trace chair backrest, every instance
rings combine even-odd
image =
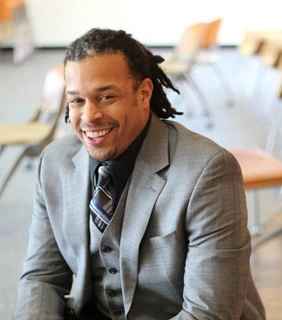
[[[62,63],[48,71],[47,75],[46,75],[43,87],[42,94],[39,104],[38,111],[36,115],[31,121],[35,121],[47,123],[50,125],[50,129],[42,144],[45,145],[52,141],[58,124],[59,119],[65,109],[66,103],[65,87],[64,72],[64,67]]]
[[[282,99],[282,55],[281,53],[280,58],[278,62],[277,67],[280,73],[280,85],[278,93],[278,98],[281,99]]]
[[[194,54],[198,53],[200,49],[208,49],[216,47],[218,44],[218,36],[222,20],[221,18],[220,18],[207,23],[203,22],[196,23],[190,26],[185,30],[179,43],[177,46],[177,52],[181,54],[185,53]]]
[[[205,23],[196,23],[192,25],[191,25],[185,29],[180,40],[175,49],[175,54],[179,57],[183,58],[183,59],[187,58],[187,59],[191,60],[196,56],[199,51],[201,43],[202,40],[206,31],[207,24]]]
[[[201,48],[206,48],[204,49],[215,47],[219,44],[217,43],[218,39],[218,36],[222,20],[223,19],[219,18],[208,23],[207,24],[206,30],[204,36],[202,37],[201,44],[200,43]]]
[[[22,0],[0,0],[0,42],[4,41],[10,38],[14,35],[15,24],[14,17],[14,9],[17,7],[21,6],[23,2]]]
[[[38,121],[43,122],[52,123],[54,118],[56,117],[58,113],[61,113],[62,103],[63,99],[65,99],[65,92],[64,69],[64,65],[58,65],[47,72],[44,82],[41,97],[38,103],[38,112],[37,116],[32,121]]]

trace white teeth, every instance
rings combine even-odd
[[[110,132],[109,128],[108,130],[104,130],[96,132],[88,131],[85,132],[87,137],[89,137],[93,139],[96,138],[104,136]]]

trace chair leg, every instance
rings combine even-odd
[[[204,114],[208,120],[208,122],[207,126],[209,127],[213,127],[213,123],[211,117],[209,104],[205,97],[200,90],[195,82],[192,78],[191,75],[184,75],[187,80],[196,94],[202,105],[204,112]]]
[[[17,159],[13,166],[10,170],[4,181],[4,182],[0,188],[0,198],[3,193],[10,179],[14,173],[18,166],[22,160],[26,155],[26,150],[25,148]]]
[[[2,153],[6,146],[7,145],[0,145],[0,155]]]
[[[214,62],[212,63],[211,64],[212,68],[214,71],[222,86],[225,91],[227,98],[227,105],[229,106],[233,106],[234,104],[234,99],[229,85],[227,80],[224,75],[221,69],[218,64],[219,63]]]
[[[280,133],[282,130],[282,121],[279,119],[282,119],[282,114],[278,114],[282,111],[280,109],[279,100],[275,100],[272,109],[273,109],[269,127],[269,129],[266,143],[265,148],[266,151],[274,155],[274,151],[275,147],[277,141],[278,143],[278,137]]]
[[[260,239],[252,245],[252,249],[254,250],[258,248],[259,246],[272,239],[280,235],[281,233],[282,235],[282,226],[279,227],[275,230],[268,234],[267,234]]]
[[[187,79],[185,78],[182,79],[177,81],[179,83],[178,85],[178,89],[179,89],[181,93],[180,97],[182,100],[186,108],[185,113],[188,118],[192,118],[193,114],[193,108],[191,105],[191,101],[190,97],[189,97],[186,89],[187,85]]]
[[[253,94],[254,97],[259,98],[260,98],[261,101],[265,101],[265,97],[268,81],[269,83],[269,73],[267,69],[264,65],[260,64],[259,68],[258,69],[257,76],[255,79]],[[265,106],[265,110],[267,110],[267,106]]]
[[[253,223],[250,229],[251,235],[253,235],[253,236],[261,234],[263,229],[261,225],[260,219],[259,204],[259,197],[257,189],[252,191],[253,213]]]

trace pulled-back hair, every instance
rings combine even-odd
[[[160,118],[166,119],[170,117],[174,118],[177,115],[183,114],[172,107],[170,102],[167,97],[163,87],[171,89],[179,94],[179,91],[174,86],[171,81],[164,72],[158,65],[160,63],[164,61],[164,60],[161,56],[155,55],[142,44],[136,40],[129,34],[122,30],[116,30],[93,28],[86,33],[86,34],[72,42],[67,49],[64,61],[65,66],[68,61],[80,61],[88,57],[111,53],[121,53],[124,57],[128,65],[129,70],[134,80],[134,85],[137,89],[139,85],[145,78],[150,78],[154,86],[150,103],[151,110]],[[69,113],[69,109],[67,105],[65,120],[68,121]]]

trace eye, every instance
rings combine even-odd
[[[72,99],[69,101],[69,105],[74,107],[79,104],[83,102],[83,99],[79,98],[74,98],[76,99]]]
[[[111,100],[112,99],[114,99],[114,96],[112,95],[107,94],[109,95],[104,95],[100,97],[99,96],[99,101],[102,102],[107,102]]]

